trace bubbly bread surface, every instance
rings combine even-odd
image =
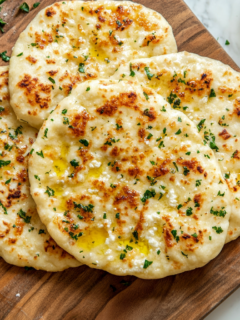
[[[228,242],[237,238],[240,234],[240,133],[239,129],[240,119],[240,74],[228,66],[218,61],[185,52],[175,54],[171,54],[164,57],[156,57],[149,59],[139,59],[131,62],[131,69],[134,73],[134,77],[130,77],[130,63],[124,65],[117,71],[113,77],[115,79],[133,79],[156,90],[160,94],[171,104],[172,108],[182,111],[194,122],[203,138],[204,143],[209,145],[214,152],[230,190],[232,206],[232,211],[228,233],[226,241]]]
[[[0,67],[0,143],[1,147],[0,160],[0,175],[1,179],[0,184],[0,256],[9,263],[19,266],[31,267],[48,271],[60,271],[70,267],[75,267],[80,265],[75,259],[58,246],[48,233],[46,228],[41,222],[36,210],[35,204],[30,194],[27,168],[28,164],[29,153],[36,138],[37,131],[25,124],[18,121],[9,103],[8,80],[8,67]]]
[[[41,128],[29,160],[29,174],[31,185],[31,193],[36,203],[40,217],[57,243],[81,262],[95,268],[103,269],[117,275],[135,275],[142,278],[159,278],[203,266],[218,254],[225,242],[231,208],[229,201],[229,191],[212,150],[203,144],[202,139],[195,126],[183,113],[171,109],[169,104],[153,90],[130,81],[119,81],[95,80],[80,84],[73,90],[71,95],[62,101]]]
[[[170,53],[177,52],[176,44],[171,27],[163,17],[158,13],[141,5],[127,1],[96,1],[92,2],[74,1],[64,1],[52,5],[42,10],[21,34],[14,47],[10,63],[10,84],[11,104],[19,120],[26,120],[30,125],[39,129],[52,110],[56,107],[57,103],[70,94],[72,89],[79,83],[89,79],[102,78],[107,78],[114,73],[121,63],[128,61],[133,58],[145,58]]]

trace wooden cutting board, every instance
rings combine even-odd
[[[43,319],[60,320],[113,320],[153,320],[158,319],[171,320],[198,320],[203,318],[235,290],[240,286],[240,239],[225,246],[221,254],[204,268],[159,280],[141,280],[134,277],[117,277],[102,271],[91,269],[85,266],[54,274],[41,271],[29,270],[11,266],[0,259],[0,319],[15,320]],[[193,14],[182,0],[139,0],[138,2],[158,11],[167,19],[172,26],[180,52],[184,50],[220,60],[239,71],[237,66]],[[23,0],[8,0],[2,4],[2,13],[8,13],[3,18],[8,24],[4,27],[5,33],[0,35],[0,52],[7,50],[9,55],[20,33],[41,9],[55,2],[54,0],[42,0],[40,6],[29,13],[18,12]],[[31,8],[36,0],[26,0]],[[6,64],[1,61],[0,65]],[[21,296],[16,296],[19,292]]]

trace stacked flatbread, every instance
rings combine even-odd
[[[7,261],[14,264],[52,271],[56,271],[83,264],[119,275],[132,275],[147,279],[161,278],[203,266],[219,254],[225,242],[235,239],[240,233],[240,182],[238,164],[240,151],[237,125],[240,112],[239,83],[239,74],[221,63],[189,53],[178,53],[171,27],[160,14],[140,5],[126,1],[97,1],[93,2],[65,1],[54,4],[41,11],[20,36],[15,45],[10,62],[9,77],[10,105],[8,91],[8,69],[2,70],[0,79],[1,135],[2,150],[0,164],[2,175],[0,202],[0,255]],[[31,199],[27,171],[29,175]],[[10,103],[18,119],[14,115]]]

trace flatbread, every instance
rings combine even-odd
[[[144,58],[170,53],[177,52],[176,44],[171,27],[163,17],[158,13],[141,5],[127,1],[96,1],[92,2],[74,1],[64,1],[52,5],[41,11],[20,36],[14,47],[10,63],[10,86],[11,104],[19,120],[25,120],[32,126],[39,129],[44,121],[59,102],[70,93],[73,87],[78,83],[89,79],[100,78],[107,78],[114,73],[120,64],[134,58]]]
[[[29,126],[18,121],[9,103],[8,80],[8,67],[0,67],[0,142],[1,146],[0,163],[0,175],[1,179],[0,186],[0,256],[7,262],[19,266],[31,267],[48,271],[60,271],[70,267],[75,267],[80,265],[74,258],[60,248],[49,235],[46,228],[41,222],[37,213],[35,204],[29,192],[29,185],[27,168],[29,155],[29,152],[36,137],[37,131]]]
[[[214,150],[223,174],[228,184],[231,193],[232,211],[227,239],[225,240],[228,242],[237,238],[240,234],[240,134],[239,130],[240,108],[240,74],[221,62],[190,53],[182,52],[177,54],[173,54],[163,57],[157,57],[132,61],[131,69],[135,74],[133,79],[153,88],[170,102],[172,107],[185,113],[198,127],[198,129],[204,140],[204,143],[208,144]],[[114,75],[114,79],[130,78],[129,62],[120,68]]]
[[[78,85],[71,95],[63,100],[44,124],[33,147],[33,151],[29,163],[29,173],[31,185],[31,193],[37,205],[38,212],[49,232],[56,242],[77,259],[91,267],[102,269],[117,275],[134,275],[141,278],[159,278],[203,266],[218,254],[224,244],[227,231],[230,212],[229,192],[213,152],[208,146],[204,146],[195,126],[183,113],[171,109],[168,103],[152,90],[129,81],[120,81],[95,80]],[[36,174],[40,180],[35,179]]]

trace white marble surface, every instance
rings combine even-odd
[[[199,19],[210,32],[219,42],[240,68],[240,0],[184,0]],[[232,294],[232,295],[213,311],[210,315],[205,318],[205,320],[235,320],[240,319],[240,288]],[[230,45],[225,45],[226,40],[230,41]]]
[[[236,63],[240,68],[240,0],[185,0],[185,1],[191,9],[209,31],[215,37]],[[225,45],[226,40],[230,41],[230,45]]]

